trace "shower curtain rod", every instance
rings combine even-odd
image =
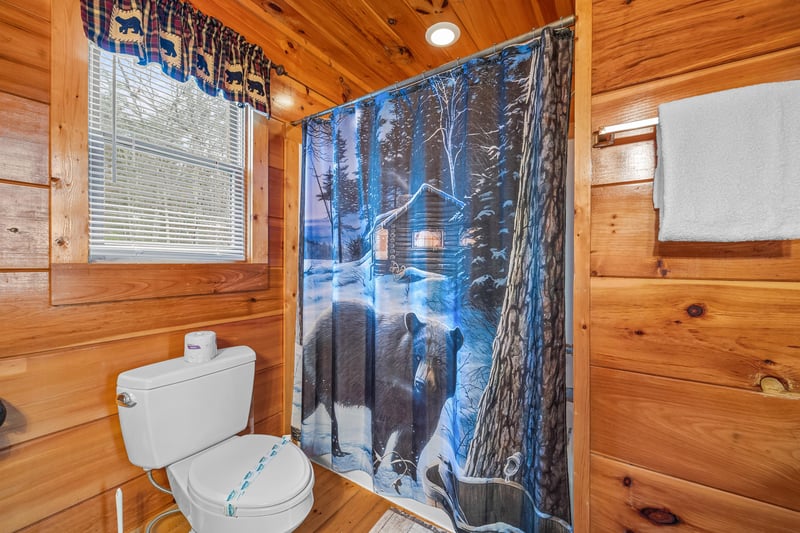
[[[306,120],[316,118],[331,113],[334,108],[355,105],[360,102],[388,90],[393,91],[407,87],[427,78],[456,67],[471,60],[491,55],[508,47],[528,41],[537,37],[547,28],[556,29],[573,26],[575,22],[575,15],[570,15],[521,35],[475,53],[465,58],[459,58],[443,65],[394,84],[390,86],[367,94],[329,109],[324,110],[292,122],[292,126],[297,126]]]

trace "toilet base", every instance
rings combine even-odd
[[[262,533],[266,532],[289,533],[297,529],[309,514],[313,505],[313,495],[297,506],[275,515],[255,517],[228,517],[221,514],[212,514],[193,507],[190,512],[193,519],[189,521],[193,531],[201,533]]]

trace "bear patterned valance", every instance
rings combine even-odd
[[[261,48],[248,42],[239,34],[219,21],[196,10],[189,3],[178,0],[81,0],[81,12],[85,31],[88,38],[102,48],[111,52],[138,56],[140,65],[158,61],[166,74],[181,82],[193,77],[201,89],[212,96],[222,95],[230,101],[250,105],[259,112],[269,115],[270,105],[269,83],[271,62],[265,57]]]

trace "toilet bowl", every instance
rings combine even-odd
[[[197,533],[233,532],[240,533],[288,532],[297,529],[313,507],[313,470],[305,454],[293,444],[287,443],[263,469],[257,479],[250,484],[242,496],[232,501],[228,501],[230,495],[241,486],[243,479],[273,447],[281,444],[282,438],[266,435],[247,435],[232,438],[210,449],[168,466],[167,473],[176,503]],[[230,505],[236,510],[230,512]]]
[[[245,427],[249,414],[256,354],[249,348],[242,346],[223,350],[209,362],[189,363],[181,357],[127,371],[117,377],[117,403],[126,451],[131,462],[147,470],[166,467],[171,490],[181,513],[187,518],[195,533],[278,533],[294,531],[312,509],[314,477],[309,459],[289,438],[258,434],[236,435]]]

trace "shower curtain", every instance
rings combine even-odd
[[[304,450],[311,456],[329,454],[334,470],[360,469],[372,475],[376,492],[407,497],[445,509],[458,531],[569,531],[570,510],[567,465],[563,265],[566,151],[571,81],[572,31],[545,29],[535,39],[468,62],[399,90],[388,90],[304,123],[300,270],[295,375],[295,423]]]

